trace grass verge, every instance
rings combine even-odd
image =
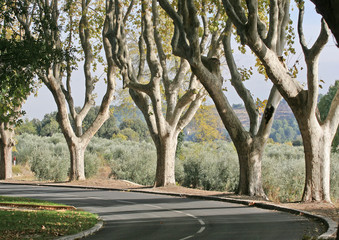
[[[0,210],[0,217],[1,221],[0,228],[0,240],[15,239],[54,239],[55,237],[74,234],[92,227],[97,223],[97,215],[91,213],[78,210],[15,210],[12,209],[8,210]],[[53,206],[54,203],[31,199],[23,198],[18,198],[18,202],[21,204],[28,204],[33,203]],[[14,199],[11,199],[13,204]]]
[[[67,206],[67,205],[56,203],[46,201],[42,200],[29,198],[19,197],[1,196],[0,197],[0,205],[1,203],[16,204],[25,204],[36,205],[53,206]]]

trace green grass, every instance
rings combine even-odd
[[[48,210],[0,210],[0,217],[1,221],[0,228],[0,239],[14,239],[53,239],[58,236],[70,235],[91,228],[97,223],[97,215],[91,213],[78,210],[60,210],[56,211]],[[56,205],[49,202],[24,198],[18,198],[17,202],[12,198],[10,197],[11,203],[40,204],[54,206]],[[0,199],[6,199],[9,197],[2,197],[1,195]]]
[[[18,197],[0,196],[0,205],[1,203],[18,204],[26,204],[35,205],[52,206],[67,206],[67,205],[50,202],[42,200],[34,199],[30,198]]]

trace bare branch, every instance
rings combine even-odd
[[[269,98],[268,98],[264,113],[261,120],[260,126],[258,131],[257,136],[262,139],[263,143],[264,144],[268,138],[271,131],[271,129],[273,122],[275,113],[282,98],[282,97],[277,88],[273,84],[273,86],[270,92]]]
[[[240,74],[236,65],[232,51],[231,44],[231,32],[232,24],[229,19],[226,24],[225,34],[223,39],[224,51],[228,67],[230,71],[231,75],[231,83],[239,96],[243,101],[250,120],[250,132],[253,136],[257,133],[258,129],[259,113],[257,110],[256,105],[250,92],[243,84],[241,74]]]
[[[207,94],[206,90],[203,88],[199,90],[199,92],[195,98],[195,100],[191,102],[190,106],[189,107],[183,116],[179,119],[176,129],[177,133],[178,133],[183,130],[184,127],[188,125],[188,124],[193,118],[195,114],[201,105],[202,101]]]
[[[159,24],[159,14],[157,6],[157,1],[156,0],[152,0],[152,8],[153,18],[154,34],[154,38],[156,45],[158,54],[160,61],[161,66],[163,71],[162,72],[163,82],[164,80],[165,91],[168,91],[169,85],[170,83],[168,73],[166,57],[165,53],[163,49],[161,37],[159,34],[158,30]]]
[[[186,34],[184,28],[183,22],[181,17],[174,9],[167,0],[158,0],[159,3],[169,16],[174,22],[175,27],[174,30],[174,34],[172,40],[172,50],[175,55],[180,57],[187,58],[187,54],[190,52],[190,48],[186,38]],[[179,12],[180,10],[180,0],[179,2]]]
[[[289,10],[290,6],[290,0],[285,0],[287,1],[283,1],[279,2],[279,32],[276,49],[278,56],[282,56],[286,42],[286,29],[290,20]]]
[[[240,30],[240,29],[244,29],[245,25],[247,22],[247,18],[239,0],[224,0],[223,1],[224,8],[227,10],[228,17],[232,19],[233,24]]]
[[[161,65],[156,54],[157,50],[155,41],[154,36],[154,30],[152,20],[151,12],[149,8],[150,1],[144,0],[143,0],[142,5],[142,20],[144,23],[144,30],[143,34],[145,41],[147,49],[147,61],[152,75],[151,82],[155,80],[159,80],[162,75],[162,70]]]
[[[203,33],[204,31],[200,44],[200,50],[203,54],[205,49],[206,49],[205,46],[207,42],[209,34],[208,20],[205,5],[205,0],[203,0],[202,3],[202,11],[201,15],[203,27]]]
[[[144,39],[142,33],[139,38],[138,44],[139,50],[139,66],[138,71],[137,80],[139,83],[143,75],[145,68],[146,54],[145,56],[144,45],[145,44]],[[141,32],[143,32],[143,28],[141,28]]]
[[[308,51],[307,45],[304,34],[303,30],[303,26],[304,10],[304,6],[300,4],[299,8],[298,23],[298,29],[299,41],[302,47],[304,53],[305,55]],[[302,1],[301,1],[299,2],[304,2]]]
[[[91,66],[93,61],[93,57],[92,48],[90,41],[90,29],[87,15],[88,9],[88,5],[86,5],[86,0],[82,0],[82,16],[79,25],[79,33],[82,47],[84,51],[85,58],[84,69],[85,80],[86,84],[85,105],[88,102],[94,103],[92,97],[92,93],[94,89],[94,84],[93,79],[91,73]]]
[[[197,10],[195,6],[194,0],[187,0],[187,21],[185,21],[185,30],[187,34],[187,37],[190,43],[191,51],[191,59],[192,59],[194,63],[193,64],[201,62],[200,42],[199,37],[199,24],[200,26],[199,20],[197,16]],[[186,2],[185,0],[182,1]]]
[[[330,34],[330,29],[329,29],[327,24],[323,18],[321,21],[321,31],[317,39],[314,44],[310,50],[311,51],[311,55],[319,55],[328,41]]]
[[[307,74],[308,96],[307,94],[308,102],[307,106],[308,110],[308,114],[313,114],[316,110],[317,106],[318,92],[319,87],[318,86],[318,62],[320,53],[326,44],[330,35],[330,31],[327,25],[322,18],[321,31],[317,39],[313,45],[310,49],[307,48],[302,26],[303,23],[304,7],[302,3],[299,11],[298,26],[299,40],[303,50],[306,64],[307,66]]]
[[[127,10],[123,20],[123,24],[125,25],[128,19],[129,15],[131,12],[133,8],[134,4],[134,0],[131,0],[130,4]]]
[[[269,28],[268,35],[266,41],[266,45],[271,49],[274,51],[276,51],[276,46],[278,39],[278,28],[279,20],[278,1],[276,0],[271,0],[270,3],[270,13],[269,18],[270,16],[269,23]]]
[[[258,35],[258,27],[257,29],[258,23],[258,1],[254,0],[247,0],[248,16],[248,21],[247,26],[248,36],[252,38],[256,38]]]

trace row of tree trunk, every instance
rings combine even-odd
[[[222,21],[222,12],[226,11],[228,19],[224,27],[212,31],[209,26],[205,6],[198,10],[203,13],[199,17],[195,0],[179,0],[177,10],[166,0],[143,0],[141,5],[139,47],[139,59],[137,69],[130,56],[126,22],[136,4],[132,0],[124,9],[124,2],[117,0],[106,0],[106,9],[102,35],[107,64],[107,89],[97,117],[91,126],[83,133],[82,128],[82,121],[94,103],[93,92],[95,81],[91,73],[93,58],[88,15],[90,1],[82,0],[81,17],[79,21],[79,34],[85,57],[84,69],[86,86],[85,103],[79,113],[75,111],[70,85],[71,73],[71,60],[66,61],[66,74],[60,62],[53,63],[38,74],[54,96],[58,109],[57,118],[69,148],[71,163],[70,180],[85,180],[84,161],[84,153],[90,140],[109,116],[109,105],[112,100],[115,88],[114,67],[119,68],[124,81],[124,87],[129,87],[132,98],[143,114],[157,150],[157,163],[155,186],[175,185],[175,156],[178,134],[190,122],[206,94],[205,89],[213,100],[220,116],[237,150],[240,169],[238,194],[266,197],[263,189],[261,177],[261,160],[273,121],[275,111],[282,97],[288,102],[298,122],[303,140],[305,154],[306,174],[303,201],[330,201],[330,157],[331,143],[339,124],[339,92],[334,98],[327,118],[322,122],[317,113],[318,81],[318,61],[319,55],[329,36],[327,25],[323,21],[321,34],[310,50],[306,45],[302,30],[303,8],[300,9],[298,28],[300,43],[304,52],[307,68],[307,91],[291,75],[282,58],[286,40],[286,27],[289,21],[290,0],[270,1],[269,27],[267,29],[258,16],[258,1],[252,0],[246,2],[248,15],[244,14],[245,10],[237,2],[224,0],[222,5],[215,6],[214,22]],[[231,40],[232,24],[236,27],[242,43],[247,45],[257,56],[265,68],[268,76],[274,84],[261,119],[253,98],[242,82],[242,77],[238,70],[232,54]],[[229,103],[223,91],[223,80],[220,68],[220,56],[225,56],[232,78],[231,82],[244,103],[250,119],[250,130],[245,130]],[[174,23],[172,46],[173,53],[181,59],[168,60],[160,32],[161,24],[157,1]],[[11,151],[12,143],[7,141],[12,137],[1,137],[1,153],[0,178],[6,179],[11,177]],[[50,17],[55,23],[59,22],[58,1],[46,2],[46,6],[39,5],[37,10]],[[59,28],[46,29],[45,41],[61,49],[62,42]],[[29,26],[22,22],[27,35],[33,36]],[[177,65],[175,72],[171,73],[167,66],[173,63]],[[68,115],[68,107],[76,127],[74,131]],[[150,72],[147,84],[145,64]],[[65,87],[62,80],[64,73],[67,77]],[[69,34],[68,43],[72,43],[72,34]],[[70,21],[73,21],[72,14],[68,12]],[[11,135],[3,130],[2,136]],[[199,34],[203,23],[203,35]],[[187,77],[190,68],[192,72],[191,76]],[[183,93],[184,85],[188,86]],[[206,45],[209,39],[210,45]]]

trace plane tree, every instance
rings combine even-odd
[[[166,34],[172,29],[166,23],[167,19],[160,14],[156,1],[146,0],[140,1],[140,6],[133,1],[126,7],[123,1],[108,1],[107,15],[110,20],[110,29],[107,35],[112,45],[112,56],[122,75],[124,87],[128,87],[131,97],[144,116],[153,141],[157,151],[157,162],[155,182],[155,186],[175,185],[175,157],[178,135],[191,120],[198,109],[205,95],[205,91],[194,75],[190,74],[188,62],[182,58],[173,58],[166,52]],[[135,34],[137,38],[138,47],[136,51],[128,37]],[[136,26],[141,27],[135,31]],[[134,26],[129,26],[130,22]]]
[[[330,160],[331,142],[335,135],[339,122],[339,91],[336,92],[327,116],[324,120],[321,120],[317,110],[318,90],[319,81],[318,76],[318,67],[319,55],[327,42],[330,34],[327,24],[323,19],[321,22],[321,30],[317,39],[311,47],[307,46],[302,26],[303,20],[304,6],[303,1],[298,1],[299,12],[298,25],[299,40],[305,60],[307,69],[307,87],[303,87],[301,83],[292,75],[292,77],[280,61],[280,57],[266,40],[266,36],[270,33],[260,19],[258,12],[259,3],[255,0],[248,0],[243,6],[241,1],[223,0],[224,9],[235,26],[243,44],[249,46],[258,57],[264,66],[269,77],[291,108],[297,120],[303,141],[305,155],[306,175],[304,192],[302,198],[303,201],[330,201]],[[289,0],[278,1],[270,0],[270,7],[269,16],[278,19],[289,14],[289,9],[280,8],[280,4],[289,2]],[[272,29],[275,35],[279,33],[279,25],[276,20]]]
[[[261,161],[266,142],[269,136],[273,121],[274,114],[281,99],[281,96],[275,87],[271,88],[264,111],[261,117],[259,109],[251,93],[245,86],[243,80],[251,76],[242,71],[237,65],[235,61],[231,44],[232,28],[232,23],[227,17],[223,11],[221,1],[215,1],[215,11],[210,11],[209,15],[214,13],[213,21],[206,21],[206,6],[213,4],[208,1],[201,1],[202,5],[199,8],[194,1],[179,1],[176,10],[168,0],[158,0],[161,6],[173,20],[175,27],[175,32],[173,36],[172,43],[173,53],[176,55],[186,59],[189,63],[193,72],[198,78],[204,86],[213,100],[224,125],[228,132],[236,148],[238,156],[240,169],[239,182],[237,193],[257,196],[266,197],[262,186],[261,173]],[[210,48],[219,45],[223,46],[223,56],[225,57],[231,76],[231,83],[244,103],[247,112],[250,120],[250,128],[247,130],[241,123],[231,106],[223,89],[223,80],[220,68],[220,55],[205,55],[201,52],[198,44],[200,36],[201,27],[205,33],[211,32],[211,43]],[[277,34],[271,33],[267,38],[268,42],[275,47],[275,52],[281,56],[284,50],[286,37],[284,32]],[[275,24],[280,26],[282,30],[288,25],[288,18],[271,19],[267,22],[270,26]],[[280,64],[287,71],[286,67],[282,61]],[[261,11],[265,11],[265,6],[263,6]],[[219,21],[219,25],[214,24]]]
[[[84,156],[85,150],[89,142],[102,125],[110,117],[109,106],[113,98],[115,86],[114,64],[108,57],[106,69],[106,91],[101,101],[99,110],[95,119],[87,129],[83,131],[82,124],[85,117],[89,111],[95,104],[95,94],[94,92],[95,84],[99,79],[94,73],[99,63],[103,61],[100,55],[103,46],[106,54],[110,54],[110,46],[106,38],[104,37],[108,22],[104,22],[104,14],[100,14],[103,10],[105,4],[101,1],[79,0],[78,1],[60,0],[48,0],[44,1],[36,0],[31,0],[21,4],[17,1],[11,1],[17,12],[28,12],[35,16],[34,26],[30,27],[23,21],[19,14],[16,14],[16,18],[20,23],[22,28],[28,36],[32,37],[41,36],[43,43],[51,49],[59,50],[64,57],[48,63],[44,64],[42,69],[38,72],[39,79],[45,84],[52,94],[58,109],[57,120],[64,135],[70,152],[71,167],[70,174],[70,180],[80,180],[85,179],[84,162]],[[83,64],[83,68],[85,89],[84,105],[79,109],[76,109],[72,93],[72,80],[82,81],[82,77],[74,76],[73,72],[77,67],[80,60]],[[75,126],[73,130],[68,112],[70,114]]]

